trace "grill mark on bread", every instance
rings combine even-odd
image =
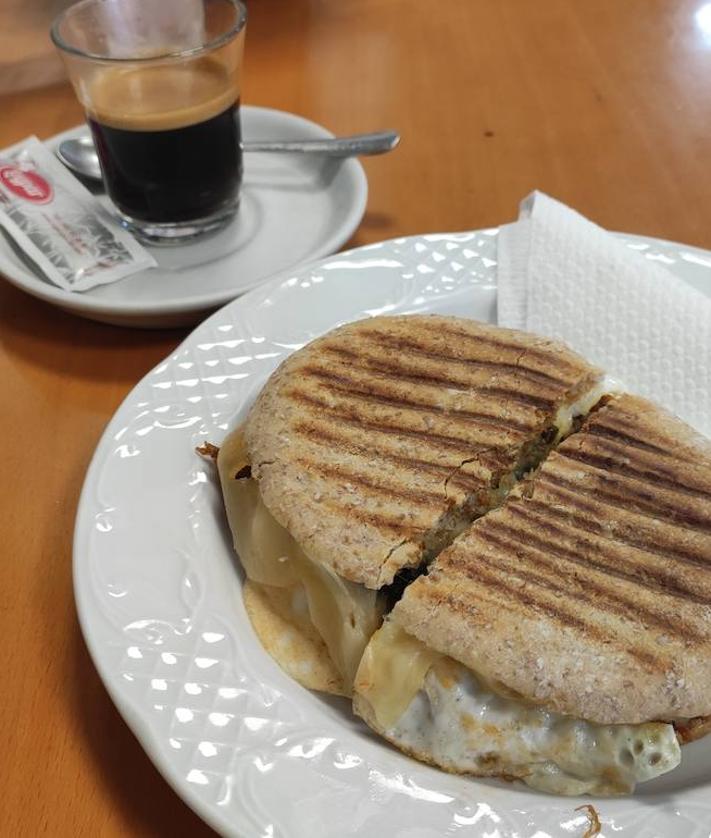
[[[614,614],[624,619],[634,615],[643,623],[652,623],[670,634],[691,641],[704,641],[709,639],[708,634],[697,631],[694,627],[683,623],[679,617],[673,620],[663,614],[648,607],[636,600],[617,592],[588,575],[581,577],[577,573],[573,576],[580,586],[574,592],[575,598],[584,600],[591,605],[590,614]],[[480,535],[483,540],[500,547],[505,556],[513,551],[520,563],[514,562],[499,555],[496,560],[497,569],[506,564],[511,574],[562,596],[570,596],[571,588],[565,584],[559,584],[553,578],[538,571],[544,567],[552,574],[560,570],[555,561],[548,559],[547,550],[532,546],[533,539],[527,536],[526,544],[516,541],[517,531],[507,526],[499,520],[489,520]],[[476,559],[491,566],[492,562],[483,556]],[[576,562],[577,566],[587,570],[584,562]],[[589,591],[593,591],[598,597],[590,596]]]
[[[463,421],[489,426],[509,432],[513,430],[528,433],[534,431],[536,423],[532,420],[527,422],[511,418],[503,419],[495,415],[469,410],[449,410],[437,404],[414,401],[389,393],[377,388],[374,382],[363,383],[343,375],[338,375],[332,372],[313,366],[306,366],[300,372],[311,377],[330,382],[328,389],[353,398],[357,397],[365,401],[397,408],[402,408],[419,412],[440,414],[450,421]]]
[[[463,455],[462,459],[489,451],[500,450],[506,447],[499,444],[489,444],[477,446],[470,446],[465,439],[449,435],[433,433],[429,431],[410,429],[405,429],[399,425],[392,425],[382,422],[376,422],[366,417],[359,416],[355,411],[336,407],[309,394],[291,390],[285,394],[290,399],[295,402],[317,408],[320,413],[325,413],[345,424],[391,435],[407,437],[423,441],[430,447],[454,450]]]
[[[528,506],[537,509],[545,515],[549,515],[566,523],[574,523],[577,528],[590,534],[613,540],[618,543],[640,549],[666,559],[674,559],[695,567],[709,568],[711,561],[701,553],[685,550],[675,543],[665,543],[660,547],[661,536],[659,533],[655,533],[652,540],[631,537],[630,527],[625,524],[625,531],[611,533],[609,528],[593,519],[601,513],[592,505],[578,501],[575,505],[579,510],[578,514],[565,507],[561,509],[552,504],[539,502],[533,498],[526,501]],[[549,493],[560,499],[563,504],[570,504],[570,492],[549,487]]]
[[[659,431],[657,427],[651,427],[637,414],[630,413],[629,409],[619,404],[625,401],[625,396],[618,394],[612,396],[607,409],[592,415],[584,430],[588,434],[594,435],[598,428],[604,428],[624,435],[630,440],[652,446],[656,449],[654,453],[659,453],[674,460],[679,459],[679,446]],[[688,452],[683,451],[685,461],[693,461],[688,459]],[[624,445],[627,440],[623,440],[620,444]]]
[[[590,498],[612,508],[634,513],[655,520],[664,519],[671,524],[696,532],[711,532],[711,518],[694,512],[666,504],[657,499],[649,492],[634,486],[628,485],[618,491],[612,490],[618,485],[606,474],[595,475],[595,486],[587,486],[578,481],[568,479],[550,469],[543,469],[538,484],[547,488],[554,486],[567,489],[576,494],[578,498]]]
[[[445,377],[425,370],[407,371],[398,363],[388,363],[385,359],[368,357],[358,352],[339,346],[323,346],[323,351],[344,359],[350,364],[399,382],[406,381],[419,385],[439,387],[457,391],[487,393],[523,403],[528,406],[542,406],[546,409],[551,409],[558,396],[558,391],[549,398],[520,393],[520,382],[516,388],[481,386],[466,378]]]
[[[477,357],[463,356],[435,351],[432,347],[428,347],[410,338],[364,329],[360,333],[361,337],[370,338],[373,342],[372,346],[376,351],[384,346],[388,349],[396,349],[410,356],[415,356],[442,363],[448,364],[457,363],[477,369],[491,369],[495,371],[522,374],[536,384],[543,384],[558,390],[565,389],[566,385],[557,375],[527,367],[520,362],[527,353],[525,347],[511,347],[518,355],[518,360],[514,363],[486,360]]]
[[[634,461],[629,455],[629,449],[624,446],[620,446],[616,449],[615,444],[608,441],[607,447],[601,446],[600,452],[591,452],[571,447],[562,446],[557,453],[566,458],[606,472],[635,477],[639,479],[673,491],[704,500],[711,500],[711,491],[693,487],[681,482],[673,475],[660,473],[662,466],[652,467],[640,460]],[[618,458],[624,458],[621,463]]]
[[[508,401],[536,409],[548,411],[552,410],[555,404],[555,399],[551,398],[546,398],[540,395],[536,396],[503,387],[492,385],[487,385],[477,388],[477,392],[502,398]]]
[[[337,513],[340,518],[346,517],[358,520],[377,530],[393,532],[402,543],[409,541],[417,541],[426,535],[426,529],[411,524],[405,520],[396,519],[343,502],[338,498],[330,497],[325,497],[320,501],[320,505]]]
[[[567,529],[530,512],[523,503],[510,503],[507,507],[507,512],[515,518],[522,518],[529,525],[522,535],[526,542],[536,546],[539,550],[544,551],[583,568],[591,566],[609,575],[635,584],[655,594],[661,593],[686,601],[705,606],[711,606],[711,594],[707,596],[700,595],[686,586],[674,571],[661,568],[652,568],[638,561],[632,561],[626,556],[627,565],[619,565],[620,557],[604,551],[604,543],[585,543],[585,558],[580,558],[575,550],[553,540],[558,539],[562,541],[575,539],[579,544],[581,534],[579,529],[572,527]],[[509,528],[512,534],[516,532],[515,525],[511,524]],[[534,529],[548,537],[540,537],[532,530]],[[711,587],[711,575],[708,580]]]
[[[631,434],[626,431],[621,430],[610,424],[592,423],[583,429],[587,435],[605,438],[624,446],[625,448],[632,447],[653,454],[666,457],[670,456],[668,448],[662,447],[640,439]]]
[[[594,639],[604,644],[611,644],[633,657],[652,670],[658,670],[664,664],[659,658],[643,649],[619,645],[618,638],[614,632],[605,631],[598,625],[587,621],[559,605],[554,604],[533,595],[531,591],[509,583],[495,573],[495,565],[491,572],[478,564],[475,568],[465,561],[461,570],[467,577],[501,593],[507,606],[516,605],[525,613],[521,606],[525,606],[544,615],[563,626],[573,629],[584,636]],[[457,601],[452,592],[443,598],[453,609],[466,617],[470,605]],[[494,599],[493,604],[497,609],[502,607],[502,601]]]
[[[449,477],[449,483],[455,482],[465,488],[480,489],[488,485],[488,480],[484,481],[476,476],[457,471],[457,466],[444,465],[427,460],[399,455],[379,449],[377,453],[377,459],[393,463],[401,467],[416,472],[425,471],[432,474],[441,475],[445,480]],[[319,427],[312,423],[299,422],[294,425],[294,429],[313,444],[329,449],[331,443],[342,447],[350,453],[365,457],[371,462],[374,457],[373,449],[355,442],[348,435],[341,435],[334,431]]]
[[[294,460],[297,464],[324,477],[343,481],[347,483],[357,485],[360,489],[372,494],[392,500],[404,500],[428,509],[436,508],[440,512],[447,501],[444,489],[440,492],[414,491],[397,485],[378,482],[363,474],[345,467],[318,462],[301,457]]]
[[[481,489],[488,486],[488,479],[485,481],[475,475],[470,475],[457,470],[462,466],[444,465],[431,461],[407,456],[399,455],[379,449],[377,453],[377,459],[393,463],[403,468],[417,473],[422,471],[441,476],[451,484],[453,482],[466,489]],[[373,449],[355,442],[349,435],[341,435],[334,430],[316,426],[314,423],[299,422],[294,425],[294,429],[311,443],[330,450],[332,444],[341,446],[350,453],[363,457],[372,462],[374,456]]]
[[[639,432],[640,424],[638,415],[631,414],[628,409],[620,406],[621,398],[623,401],[625,397],[619,393],[614,393],[609,395],[609,400],[606,404],[608,409],[595,413],[590,425],[609,427],[626,433],[635,438],[639,438]]]
[[[406,371],[396,364],[389,364],[381,360],[366,358],[360,354],[344,347],[331,345],[323,347],[323,351],[337,356],[358,367],[378,374],[395,381],[407,381],[413,384],[468,391],[472,389],[472,381],[460,378],[456,379],[444,377],[423,371],[415,373]],[[367,361],[367,367],[363,364]]]
[[[506,340],[483,334],[473,335],[450,325],[438,324],[436,332],[438,336],[446,335],[446,336],[471,342],[478,346],[484,344],[500,351],[510,351],[537,359],[547,366],[551,366],[551,348],[543,349],[534,346],[520,345],[510,340]],[[578,376],[581,367],[557,354],[555,361],[556,372],[560,372],[564,369],[568,370],[574,376]]]

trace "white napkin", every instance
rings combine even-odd
[[[534,192],[521,203],[519,221],[501,228],[498,247],[498,324],[560,339],[622,383],[627,390],[651,398],[705,434],[711,437],[711,300],[664,269],[626,247],[618,239],[569,208],[542,193]]]

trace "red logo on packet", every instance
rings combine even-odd
[[[53,190],[51,184],[36,171],[25,170],[12,165],[0,166],[0,182],[11,192],[15,195],[30,202],[39,204],[49,202],[53,196]]]

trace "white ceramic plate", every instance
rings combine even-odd
[[[103,681],[148,754],[176,790],[204,819],[225,835],[273,838],[433,838],[453,834],[512,838],[583,835],[588,819],[576,806],[594,801],[607,835],[699,838],[711,829],[711,739],[686,746],[681,768],[641,787],[636,797],[617,801],[562,798],[535,793],[521,786],[453,776],[413,761],[376,739],[350,712],[347,701],[323,698],[298,686],[263,652],[250,627],[240,598],[241,574],[231,548],[212,467],[193,453],[205,439],[218,444],[276,365],[294,349],[340,323],[378,313],[437,312],[494,320],[496,230],[399,239],[345,253],[279,278],[231,303],[198,327],[180,348],[138,384],[108,426],[88,473],[77,517],[74,558],[76,599],[85,638]],[[711,254],[669,243],[626,237],[628,243],[711,295]]]
[[[245,172],[240,209],[234,221],[218,233],[195,243],[172,247],[148,248],[158,261],[158,267],[82,293],[69,292],[55,286],[28,270],[5,240],[0,237],[0,272],[11,282],[32,295],[86,318],[127,326],[166,327],[196,323],[208,313],[280,271],[332,254],[350,238],[364,214],[367,197],[367,179],[358,159],[330,160],[312,155],[251,153],[244,155]],[[333,136],[326,129],[301,117],[271,109],[243,106],[241,112],[244,139],[319,139]],[[45,141],[53,151],[62,140],[86,132],[86,126],[79,126]]]

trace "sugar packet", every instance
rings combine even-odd
[[[0,152],[0,225],[26,258],[51,282],[69,291],[83,291],[99,285],[109,283],[156,265],[156,261],[139,243],[54,156],[34,135]]]

